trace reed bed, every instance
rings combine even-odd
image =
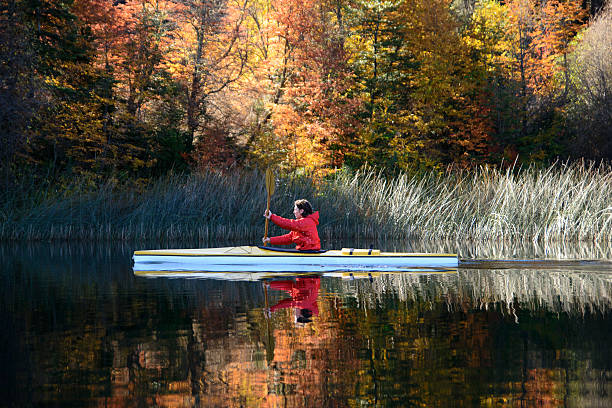
[[[448,172],[443,175],[430,174],[418,178],[402,175],[390,181],[372,172],[362,173],[349,177],[339,177],[328,187],[327,198],[337,197],[343,204],[337,214],[352,212],[358,215],[361,227],[366,231],[376,231],[379,236],[400,238],[476,240],[551,242],[568,241],[590,241],[610,243],[612,227],[612,169],[607,165],[578,163],[571,165],[557,165],[542,169],[534,168],[500,170],[483,166],[471,172],[464,171]]]
[[[507,242],[514,241],[547,243],[551,242],[590,241],[609,247],[612,236],[612,168],[604,164],[575,163],[570,165],[557,164],[547,168],[513,168],[502,170],[485,166],[471,171],[448,171],[443,174],[432,173],[419,176],[402,175],[389,179],[374,171],[339,172],[330,179],[316,182],[304,177],[287,177],[278,179],[272,202],[273,211],[287,217],[292,216],[292,201],[298,198],[308,198],[321,213],[320,233],[323,239],[334,240],[350,239],[367,240],[404,239]],[[95,191],[60,195],[47,191],[5,192],[0,201],[0,240],[192,240],[196,242],[233,241],[253,242],[262,236],[266,198],[264,177],[261,172],[237,171],[230,174],[211,171],[196,175],[167,177],[156,181],[144,188],[119,189],[113,184],[104,185]],[[283,232],[273,228],[271,234]]]

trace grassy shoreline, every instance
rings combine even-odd
[[[280,178],[272,202],[273,212],[291,217],[292,201],[298,198],[308,198],[321,213],[321,239],[334,240],[351,238],[367,240],[396,239],[429,239],[555,242],[562,241],[586,241],[609,243],[612,239],[612,168],[604,164],[575,163],[571,165],[558,164],[547,168],[499,169],[483,167],[470,171],[450,171],[441,175],[432,173],[417,177],[401,175],[393,179],[386,179],[373,171],[350,174],[341,171],[331,179],[316,184],[305,178]],[[121,191],[110,185],[103,186],[96,191],[52,198],[48,191],[38,191],[34,194],[5,192],[0,203],[0,241],[33,241],[78,240],[82,241],[137,240],[192,240],[198,242],[238,240],[257,242],[263,233],[263,212],[266,200],[264,176],[257,172],[236,171],[230,174],[211,172],[187,176],[171,176],[158,180],[143,190],[129,189]],[[273,227],[271,235],[283,232]]]

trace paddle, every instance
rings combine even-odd
[[[274,175],[270,168],[267,168],[265,180],[267,193],[267,211],[271,210],[270,209],[270,205],[271,197],[274,192],[275,184],[275,180]],[[265,226],[265,231],[264,238],[267,238],[268,236],[269,219],[266,217]],[[267,243],[264,243],[264,246],[267,246]]]

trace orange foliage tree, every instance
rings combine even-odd
[[[584,27],[587,11],[581,6],[581,2],[569,0],[548,0],[541,9],[540,21],[534,33],[533,46],[537,50],[539,62],[536,66],[540,69],[533,74],[543,82],[549,84],[548,91],[552,93],[551,87],[563,89],[564,94],[568,92],[569,83],[568,66],[568,54],[573,50],[572,41],[580,30]],[[561,86],[554,82],[562,82]]]
[[[352,94],[353,78],[347,64],[348,57],[344,48],[344,36],[342,24],[342,11],[330,3],[316,1],[276,0],[270,4],[271,23],[261,33],[266,39],[261,54],[266,63],[264,72],[260,72],[270,85],[270,91],[263,102],[265,113],[258,118],[257,133],[253,135],[252,142],[263,156],[270,154],[268,149],[260,144],[270,144],[284,152],[281,165],[290,170],[300,169],[313,172],[320,172],[343,164],[343,155],[358,125],[353,116],[361,104]]]
[[[199,138],[198,132],[202,127],[202,121],[209,115],[214,115],[214,108],[210,102],[212,96],[221,92],[240,80],[245,71],[248,54],[248,49],[244,26],[248,1],[190,0],[177,0],[174,17],[179,29],[179,34],[174,38],[173,49],[167,65],[175,78],[183,84],[185,92],[187,116],[186,123],[188,131],[194,140]]]

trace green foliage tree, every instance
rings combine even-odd
[[[24,11],[19,1],[11,0],[0,3],[0,61],[4,61],[0,65],[0,184],[8,189],[14,181],[17,156],[22,150],[27,141],[27,133],[29,124],[40,103],[37,97],[37,93],[40,83],[34,72],[36,57],[30,38],[32,34],[24,23]]]
[[[351,34],[346,41],[346,45],[352,58],[349,62],[355,74],[357,85],[355,92],[361,94],[365,108],[359,118],[364,125],[360,131],[357,144],[347,156],[348,164],[357,167],[367,163],[391,168],[397,165],[398,158],[395,151],[390,145],[398,129],[391,116],[397,113],[398,107],[407,104],[406,98],[411,89],[409,79],[410,71],[418,68],[418,64],[410,50],[405,44],[406,40],[400,31],[398,25],[398,2],[374,2],[365,0],[356,2],[348,9],[347,20]]]
[[[24,32],[31,41],[31,49],[34,56],[31,74],[38,80],[39,87],[36,91],[36,97],[39,103],[38,109],[31,111],[32,117],[28,132],[28,142],[25,148],[25,158],[27,163],[40,167],[53,177],[67,171],[73,171],[78,174],[96,172],[96,158],[103,149],[104,142],[99,131],[101,117],[99,87],[101,72],[92,64],[96,54],[91,46],[91,31],[88,26],[82,23],[74,12],[72,1],[26,0],[14,4],[20,11]]]

